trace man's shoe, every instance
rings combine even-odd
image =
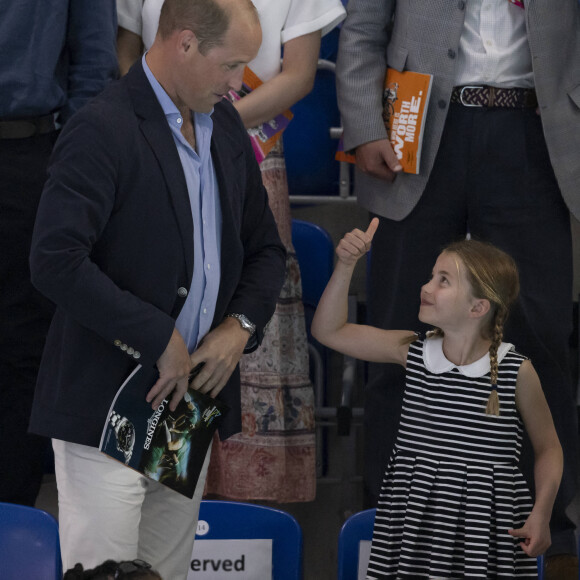
[[[579,576],[578,559],[576,556],[565,554],[557,554],[559,555],[548,556],[544,558],[545,566],[544,580],[578,580]]]

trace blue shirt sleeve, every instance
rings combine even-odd
[[[67,70],[67,101],[61,112],[61,122],[65,121],[92,97],[99,93],[108,81],[116,77],[118,70],[116,51],[117,18],[115,0],[72,0],[69,5],[69,17],[66,42],[68,63]]]
[[[115,0],[1,0],[0,8],[0,119],[18,119],[42,116],[61,112],[60,121],[64,122],[89,99],[99,93],[109,81],[117,76],[116,38],[117,24]]]

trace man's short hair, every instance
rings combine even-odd
[[[230,13],[221,6],[214,0],[165,0],[161,10],[158,32],[163,39],[168,38],[174,31],[189,30],[193,31],[198,41],[198,49],[204,55],[212,48],[221,44],[230,24]]]

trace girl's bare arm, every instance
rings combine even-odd
[[[513,536],[522,538],[521,547],[530,556],[535,557],[543,553],[551,544],[549,525],[553,506],[562,475],[563,463],[562,449],[553,422],[552,417],[537,374],[530,361],[523,361],[518,374],[516,392],[516,405],[523,420],[534,451],[534,474],[536,494],[533,510],[522,528],[509,531]]]
[[[405,366],[408,349],[408,344],[402,344],[405,338],[411,335],[411,331],[388,331],[365,325],[347,323],[347,313],[348,294],[353,271],[358,260],[367,253],[378,225],[378,219],[374,217],[366,232],[356,229],[346,235],[340,242],[336,250],[338,258],[333,274],[321,298],[312,323],[312,334],[320,342],[337,351],[359,359],[368,361],[397,363]]]

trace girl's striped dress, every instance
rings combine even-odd
[[[523,427],[515,403],[515,392],[518,370],[525,358],[514,351],[511,344],[502,343],[498,353],[499,364],[498,391],[500,402],[500,416],[485,415],[485,407],[491,390],[489,355],[469,365],[457,367],[444,357],[441,338],[429,338],[409,345],[406,387],[397,441],[383,481],[375,522],[367,579],[454,579],[537,578],[536,559],[528,557],[519,546],[519,540],[508,535],[508,529],[522,527],[533,506],[527,485],[518,467]]]

